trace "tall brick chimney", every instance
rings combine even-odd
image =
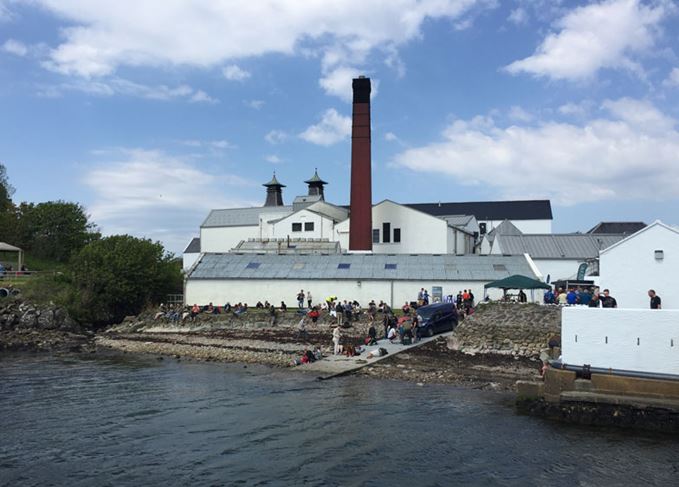
[[[371,84],[369,78],[361,76],[352,82],[353,92],[353,102],[351,168],[350,212],[349,251],[372,251],[372,208],[371,185],[371,147],[370,102]]]

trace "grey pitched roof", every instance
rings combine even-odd
[[[389,280],[491,281],[517,274],[535,278],[536,277],[524,256],[470,255],[459,256],[447,254],[436,255],[428,254],[411,255],[407,254],[396,254],[289,255],[224,253],[226,254],[205,254],[189,275],[188,279],[316,279]],[[396,268],[386,268],[386,264],[395,264]]]
[[[200,237],[196,237],[191,240],[191,241],[186,248],[185,247],[184,253],[200,253]]]
[[[589,234],[623,234],[630,235],[647,226],[644,222],[600,222],[587,232]]]
[[[211,211],[206,219],[201,226],[201,228],[238,226],[252,226],[259,225],[259,218],[261,213],[276,213],[283,217],[286,214],[292,213],[292,206],[270,206],[268,207],[258,207],[225,209],[216,209]]]
[[[305,207],[300,208],[289,214],[284,215],[279,218],[276,218],[268,221],[268,223],[276,223],[303,210],[307,210],[325,217],[334,221],[335,223],[346,219],[349,213],[347,209],[322,201],[317,201],[317,202]]]
[[[324,239],[249,239],[246,241],[241,241],[232,252],[237,253],[261,253],[284,254],[341,254],[341,248],[339,242],[332,242]]]
[[[492,229],[489,233],[489,238],[492,234],[493,237],[497,235],[521,235],[524,233],[508,220],[504,220],[496,227]]]
[[[553,219],[550,200],[521,200],[517,201],[497,201],[429,203],[408,204],[404,205],[435,216],[456,215],[473,215],[479,220],[534,220]]]
[[[565,234],[526,234],[522,235],[500,235],[496,236],[501,252],[506,255],[517,255],[527,253],[534,259],[593,259],[599,257],[599,251],[604,249],[623,239],[625,235],[615,235]]]
[[[461,227],[465,227],[474,217],[473,215],[452,215],[448,216],[442,216],[443,219],[451,226]]]

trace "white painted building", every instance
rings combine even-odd
[[[459,218],[459,226],[450,223],[447,219],[436,217],[389,200],[385,200],[372,206],[372,223],[373,253],[380,254],[455,254],[459,255],[473,253],[475,236],[468,228],[473,228],[475,221],[473,216]],[[348,248],[349,238],[350,218],[336,225],[336,238],[344,250]]]
[[[182,267],[185,272],[189,270],[194,264],[198,259],[200,255],[200,238],[193,238],[189,243],[184,251],[182,255],[182,259],[183,263]]]
[[[494,255],[514,255],[529,254],[539,271],[540,279],[552,282],[559,280],[570,280],[575,279],[582,264],[587,265],[585,278],[596,282],[598,278],[598,259],[600,251],[623,239],[625,235],[595,234],[525,234],[509,221],[505,221],[484,237],[481,245],[480,253]]]
[[[432,299],[456,294],[463,289],[471,289],[478,300],[482,299],[485,284],[515,274],[519,274],[535,278],[529,259],[525,256],[431,255],[386,255],[370,254],[308,255],[244,254],[229,253],[225,254],[204,254],[185,281],[185,299],[187,304],[219,304],[244,302],[252,306],[258,301],[268,301],[277,305],[284,300],[288,306],[296,306],[295,297],[300,290],[311,291],[316,303],[331,295],[336,295],[339,299],[356,300],[364,306],[371,300],[382,300],[398,308],[405,302],[415,301],[420,288],[427,289]],[[500,298],[502,290],[491,290],[491,298]]]
[[[661,298],[663,309],[679,309],[679,230],[657,221],[600,252],[600,287],[610,289],[611,295],[615,297],[620,308],[649,308],[648,290],[653,288]]]

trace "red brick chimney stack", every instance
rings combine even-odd
[[[371,139],[370,102],[371,84],[369,78],[361,76],[353,81],[353,108],[352,131],[351,166],[350,216],[349,251],[372,251],[372,208],[371,185]]]

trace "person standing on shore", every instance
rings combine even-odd
[[[306,297],[307,299],[308,307],[311,308],[312,306],[312,295],[310,291],[307,291]]]
[[[656,293],[653,289],[652,289],[648,291],[648,295],[650,298],[650,309],[662,309],[661,302],[661,298]]]
[[[338,326],[333,329],[333,335],[332,339],[334,346],[334,355],[338,355],[340,352],[340,345],[341,331],[339,326]]]
[[[601,299],[602,307],[605,308],[617,308],[617,303],[616,299],[611,296],[610,297],[610,292],[608,289],[604,289],[603,294],[604,295]]]
[[[271,305],[269,308],[270,322],[270,326],[272,326],[272,327],[276,325],[277,313],[275,306]]]
[[[301,309],[305,306],[304,305],[305,295],[303,290],[301,290],[300,293],[299,292],[297,296],[298,308]]]

